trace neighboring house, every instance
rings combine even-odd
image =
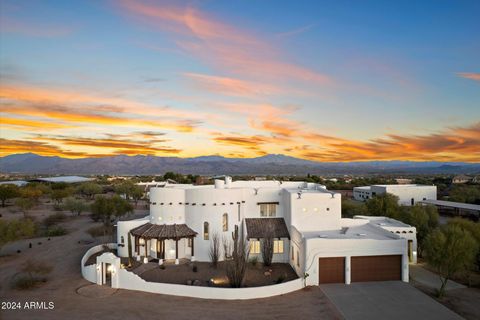
[[[355,200],[362,201],[368,200],[377,195],[388,193],[395,195],[399,198],[399,205],[411,206],[414,205],[420,201],[429,200],[437,200],[437,187],[433,185],[401,184],[398,185],[376,185],[361,187],[354,187],[353,192]]]
[[[464,175],[458,175],[452,178],[452,184],[463,184],[472,181],[472,177]]]
[[[407,231],[416,247],[415,229],[394,220],[380,217],[374,221],[373,217],[346,219],[341,219],[341,195],[327,190],[324,186],[315,183],[267,181],[233,181],[229,176],[222,180],[216,179],[214,185],[195,186],[191,185],[168,185],[150,188],[150,215],[142,219],[117,222],[118,256],[128,257],[129,249],[138,260],[146,262],[154,258],[161,264],[166,260],[178,261],[185,258],[194,261],[210,261],[209,252],[212,238],[215,233],[222,239],[231,239],[232,232],[237,225],[250,244],[250,257],[256,256],[261,261],[261,240],[267,236],[266,230],[273,230],[274,244],[273,261],[289,263],[300,277],[306,277],[306,285],[317,285],[321,283],[347,283],[359,281],[398,280],[408,281],[408,264],[410,256],[408,241],[403,230]]]

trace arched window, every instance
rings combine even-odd
[[[124,236],[121,236],[121,244],[124,244]]]
[[[209,224],[208,222],[204,222],[204,229],[203,227],[204,231],[203,229],[204,236],[204,240],[209,240]]]
[[[223,230],[224,232],[228,231],[228,214],[226,213],[224,213],[222,218],[222,222]]]

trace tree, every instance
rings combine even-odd
[[[270,224],[267,228],[266,226],[264,238],[261,239],[261,252],[264,266],[270,266],[272,262],[274,247],[274,233],[271,225]]]
[[[118,196],[113,196],[112,198],[108,198],[104,196],[100,196],[96,198],[95,202],[91,204],[90,208],[93,216],[101,220],[104,224],[107,227],[111,226],[112,217],[117,218],[117,219],[133,211],[133,206],[124,199],[123,199]]]
[[[432,266],[440,276],[441,282],[441,286],[438,290],[438,296],[443,297],[445,292],[445,288],[448,281],[455,274],[462,271],[469,270],[472,266],[476,255],[478,251],[478,244],[469,232],[454,224],[450,224],[435,230],[426,237],[424,247],[424,255],[428,264]]]
[[[19,189],[16,185],[10,184],[4,184],[0,185],[0,199],[2,203],[2,207],[5,207],[5,204],[7,200],[14,198],[18,196],[19,196]]]
[[[143,198],[144,194],[144,190],[139,186],[135,185],[133,189],[131,190],[131,194],[133,201],[134,199],[135,206],[137,206],[139,200]]]
[[[20,194],[22,198],[31,200],[35,203],[38,203],[40,198],[44,193],[45,192],[41,190],[44,188],[37,185],[29,185],[20,190]]]
[[[26,217],[29,210],[33,208],[34,204],[34,202],[32,199],[28,198],[21,197],[21,198],[16,199],[15,204],[23,213],[24,215],[24,217]]]
[[[342,198],[342,203],[341,207],[342,211],[342,217],[345,218],[351,218],[356,215],[368,215],[367,209],[365,203],[359,203],[352,200]]]
[[[68,197],[72,192],[70,188],[65,188],[61,189],[53,189],[51,193],[50,194],[51,199],[57,204],[58,204],[62,203],[64,198]]]
[[[102,193],[103,189],[101,186],[95,183],[91,182],[87,182],[80,184],[77,188],[77,192],[83,196],[89,199],[93,199],[96,194],[98,194]]]
[[[376,216],[385,216],[396,219],[399,215],[400,211],[400,207],[398,204],[399,198],[393,194],[386,193],[378,195],[366,201],[366,205],[369,215]]]
[[[476,203],[480,203],[480,185],[471,185],[466,184],[462,185],[454,185],[449,193],[449,200],[457,202],[470,203],[474,204]]]
[[[80,216],[82,212],[86,211],[88,208],[87,204],[84,201],[76,199],[72,197],[68,197],[65,201],[64,206],[65,209],[69,211],[73,214],[78,214],[76,215]]]
[[[224,246],[226,273],[228,279],[231,287],[235,287],[238,288],[242,286],[243,282],[246,272],[248,263],[249,249],[248,243],[244,237],[242,232],[240,234],[238,225],[235,225],[235,229],[232,233],[232,241],[228,242],[226,239],[224,242]]]
[[[463,218],[454,218],[447,223],[450,225],[455,225],[461,228],[465,231],[470,233],[473,238],[475,239],[478,244],[480,244],[480,224]],[[480,246],[479,246],[477,251],[476,258],[475,262],[477,270],[480,270]]]
[[[20,219],[5,221],[7,220],[0,219],[0,250],[6,243],[28,237],[32,237],[35,233],[35,225],[33,221],[29,219]]]
[[[209,254],[212,265],[215,269],[217,267],[220,256],[220,238],[217,232],[214,232],[211,237],[211,241],[210,245]]]
[[[430,206],[416,205],[411,207],[403,207],[401,215],[399,217],[400,220],[415,227],[417,232],[418,250],[420,255],[422,254],[422,250],[424,241],[427,235],[438,226],[438,212],[435,206]]]

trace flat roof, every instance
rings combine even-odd
[[[94,180],[93,178],[89,178],[78,176],[57,176],[59,177],[55,177],[37,178],[30,180],[33,181],[39,181],[57,183],[61,182],[70,183],[74,183],[90,181]]]
[[[364,219],[370,221],[370,223],[375,224],[382,227],[393,227],[408,228],[412,228],[412,226],[404,223],[400,221],[390,218],[382,216],[368,216],[356,215],[352,218],[357,219]]]
[[[2,181],[1,180],[0,185],[5,185],[10,184],[15,185],[20,187],[25,185],[29,183],[27,181],[19,180],[14,180],[12,181]]]
[[[382,187],[435,187],[435,185],[429,185],[411,184],[376,184],[371,186]]]
[[[366,223],[361,225],[348,226],[344,227],[340,230],[312,231],[306,232],[302,232],[303,237],[307,239],[319,238],[324,239],[357,239],[359,240],[364,239],[383,240],[387,240],[398,239],[398,236],[392,233],[374,225],[370,223]]]
[[[429,204],[439,206],[450,207],[454,208],[470,210],[475,211],[480,211],[480,205],[456,202],[439,200],[432,200],[426,199],[428,200],[419,201],[419,203]]]

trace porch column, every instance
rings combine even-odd
[[[135,248],[135,252],[136,260],[139,261],[140,261],[140,252],[139,237],[135,236],[134,235]]]
[[[163,246],[164,248],[163,240],[161,239],[156,240],[160,243],[158,243],[159,245],[159,251],[158,255],[159,261],[159,265],[162,265],[164,261],[162,260],[164,259],[163,252]]]
[[[178,238],[174,241],[176,241],[175,248],[176,246],[175,253],[175,264],[179,264],[178,253]]]
[[[142,262],[147,263],[148,263],[148,251],[147,253],[148,247],[148,240],[146,239],[144,239],[145,253],[144,261]]]
[[[351,256],[346,256],[345,259],[345,284],[350,284],[351,282]]]
[[[192,237],[190,238],[191,242],[191,261],[195,261],[194,250],[194,237]]]

